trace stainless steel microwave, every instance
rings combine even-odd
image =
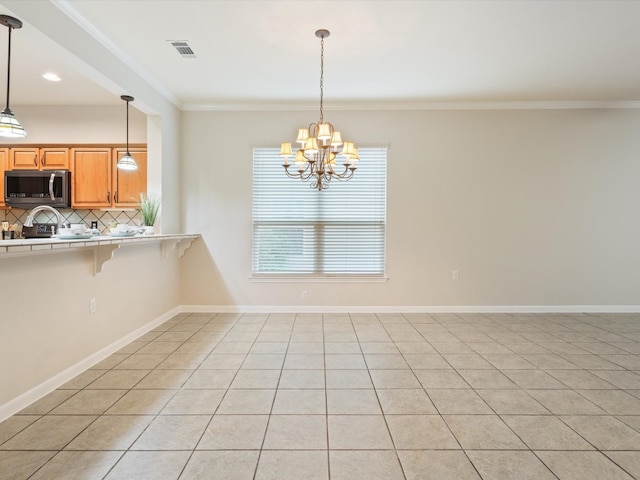
[[[4,197],[6,205],[21,208],[29,208],[39,205],[48,205],[54,207],[71,207],[71,173],[67,170],[47,170],[43,171],[29,170],[12,170],[4,172]]]

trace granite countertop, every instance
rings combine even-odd
[[[89,247],[103,245],[116,245],[126,243],[148,243],[162,241],[169,241],[174,240],[176,241],[200,238],[200,234],[162,234],[160,235],[137,235],[130,237],[117,237],[101,235],[88,238],[76,239],[63,239],[55,237],[49,238],[16,239],[8,240],[0,240],[0,255],[4,253],[12,253],[36,251],[56,250],[68,248],[74,248]]]
[[[159,243],[161,247],[161,257],[165,259],[171,250],[176,249],[181,258],[194,241],[202,236],[198,234],[162,234],[160,235],[137,235],[130,237],[96,236],[81,239],[41,238],[5,240],[0,240],[0,259],[5,258],[58,253],[74,250],[85,249],[92,253],[94,261],[94,275],[101,273],[103,264],[112,259],[115,251],[122,247]]]

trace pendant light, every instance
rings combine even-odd
[[[10,93],[10,72],[11,50],[11,33],[13,29],[18,29],[22,27],[22,22],[16,18],[6,15],[0,15],[0,23],[8,28],[8,48],[7,71],[7,82],[6,103],[6,107],[0,114],[0,136],[7,137],[26,137],[26,132],[9,107]]]
[[[117,168],[121,170],[125,170],[130,171],[137,170],[137,164],[134,159],[131,155],[129,151],[129,102],[133,101],[134,97],[126,95],[122,95],[121,99],[125,101],[127,105],[126,122],[126,151],[125,155],[120,158],[117,163]]]

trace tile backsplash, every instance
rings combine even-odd
[[[138,210],[87,210],[65,209],[58,209],[64,219],[64,222],[73,223],[83,223],[90,227],[92,221],[97,221],[100,232],[108,231],[108,228],[114,224],[142,225],[142,220]],[[0,211],[0,218],[10,223],[20,225],[19,230],[29,214],[29,210],[14,208]],[[56,216],[50,212],[44,211],[36,215],[35,222],[40,223],[57,223]]]

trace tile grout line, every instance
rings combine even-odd
[[[328,388],[327,375],[326,352],[326,346],[325,323],[324,316],[322,316],[322,337],[323,359],[323,370],[325,402],[325,426],[326,434],[327,456],[327,474],[328,480],[331,480],[331,448],[329,436],[329,409]]]
[[[265,444],[274,407],[278,392],[278,388],[284,367],[284,363],[286,360],[286,353],[288,350],[292,333],[290,332],[286,350],[283,358],[283,362],[280,368],[280,372],[274,393],[269,413],[267,417],[267,422],[258,455],[252,479],[255,480],[257,475]],[[269,315],[265,321],[256,338],[252,345],[256,345],[255,344],[259,335],[262,331],[267,323],[271,315]],[[241,367],[237,370],[240,371]],[[294,320],[294,326],[295,324],[295,318]],[[229,387],[231,389],[231,383]]]

